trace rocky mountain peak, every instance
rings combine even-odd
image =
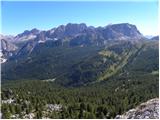
[[[67,24],[65,28],[66,28],[65,31],[65,35],[70,36],[72,36],[76,34],[80,33],[86,29],[87,29],[86,23],[85,25],[84,23],[78,24],[74,24],[68,23],[70,24]]]
[[[87,28],[86,24],[83,23],[79,24],[73,23],[69,23],[66,25],[61,25],[56,28],[51,30],[50,33],[51,37],[61,39],[68,37],[73,37],[78,34],[85,30],[86,28],[87,30]]]
[[[45,31],[41,31],[37,36],[36,40],[41,41],[45,41],[46,39],[45,34],[46,32]]]
[[[143,36],[139,31],[136,26],[128,23],[121,23],[119,24],[112,24],[105,27],[103,31],[103,34],[106,39],[117,39],[121,40],[125,39],[123,40],[128,39],[139,39],[143,38]]]
[[[36,34],[37,36],[40,32],[40,30],[39,30],[35,28],[33,29],[29,31],[30,30],[25,30],[24,32],[17,35],[17,37],[16,35],[14,39],[17,41],[23,41],[30,40],[36,38]]]
[[[36,34],[41,33],[39,32],[41,31],[36,28],[35,28],[30,31],[32,34]]]
[[[141,34],[138,30],[136,26],[128,23],[122,23],[120,24],[115,24],[111,26],[111,28],[118,32],[122,32],[125,34],[123,35],[133,36],[137,35],[141,35]]]
[[[81,29],[79,30],[81,31],[87,28],[87,25],[84,23],[76,24],[78,23],[69,23],[64,27],[72,29],[73,28]]]

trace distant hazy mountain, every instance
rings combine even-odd
[[[152,35],[146,35],[144,36],[148,39],[150,39],[155,36]]]
[[[150,39],[151,40],[159,40],[159,36],[155,36]]]
[[[4,35],[0,34],[0,39],[4,39],[8,41],[13,41],[14,40],[14,36],[10,35]]]

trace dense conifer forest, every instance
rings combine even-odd
[[[36,80],[30,79],[26,80],[2,80],[2,95],[1,93],[2,101],[1,109],[3,116],[2,114],[2,118],[29,118],[24,115],[32,115],[32,118],[91,118],[114,118],[118,115],[123,113],[128,110],[135,107],[141,103],[146,101],[152,98],[158,97],[158,76],[158,48],[156,42],[146,42],[142,44],[138,44],[134,45],[129,43],[122,43],[117,45],[124,46],[119,48],[116,44],[106,48],[94,50],[98,52],[93,53],[88,57],[86,52],[87,59],[78,62],[72,67],[71,71],[67,72],[64,76],[60,76],[57,80],[53,79],[46,79]],[[68,69],[69,64],[64,70]],[[104,64],[106,60],[108,64]],[[88,74],[89,71],[92,74]],[[88,53],[89,51],[87,47]],[[72,60],[75,58],[71,58]],[[75,78],[77,81],[75,82]]]

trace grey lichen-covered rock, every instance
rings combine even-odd
[[[152,99],[146,102],[141,104],[137,107],[134,109],[132,109],[122,115],[117,115],[115,119],[159,119],[159,99],[157,98],[153,99]]]

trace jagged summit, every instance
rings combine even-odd
[[[105,45],[108,41],[121,40],[138,41],[144,38],[142,34],[139,31],[136,26],[128,23],[112,24],[108,25],[105,27],[98,27],[88,26],[84,23],[76,24],[78,23],[67,23],[69,24],[59,26],[46,31],[42,31],[35,28],[31,30],[26,30],[22,33],[21,33],[14,37],[12,37],[12,42],[18,44],[18,45],[21,44],[17,52],[17,55],[25,55],[24,53],[28,54],[29,53],[34,50],[35,47],[39,44],[46,43],[46,41],[48,45],[48,41],[52,42],[53,46],[62,46],[64,43],[69,42],[66,44],[69,44],[71,46],[88,46],[92,45],[97,46]],[[10,38],[6,37],[5,38],[6,41],[10,40]]]
[[[77,36],[78,35],[83,35],[85,32],[90,31],[91,33],[91,29],[93,33],[97,35],[98,34],[102,37],[107,40],[117,39],[121,40],[126,39],[139,39],[143,38],[142,34],[139,31],[136,26],[128,23],[110,24],[104,27],[97,27],[97,28],[92,26],[88,26],[84,23],[76,24],[78,23],[67,23],[69,24],[59,26],[46,31],[45,32],[46,35],[45,36],[52,39],[55,38],[63,39],[66,38],[72,38]],[[41,31],[35,28],[31,30],[26,30],[22,33],[18,34],[15,38],[17,41],[28,40],[34,39]]]

